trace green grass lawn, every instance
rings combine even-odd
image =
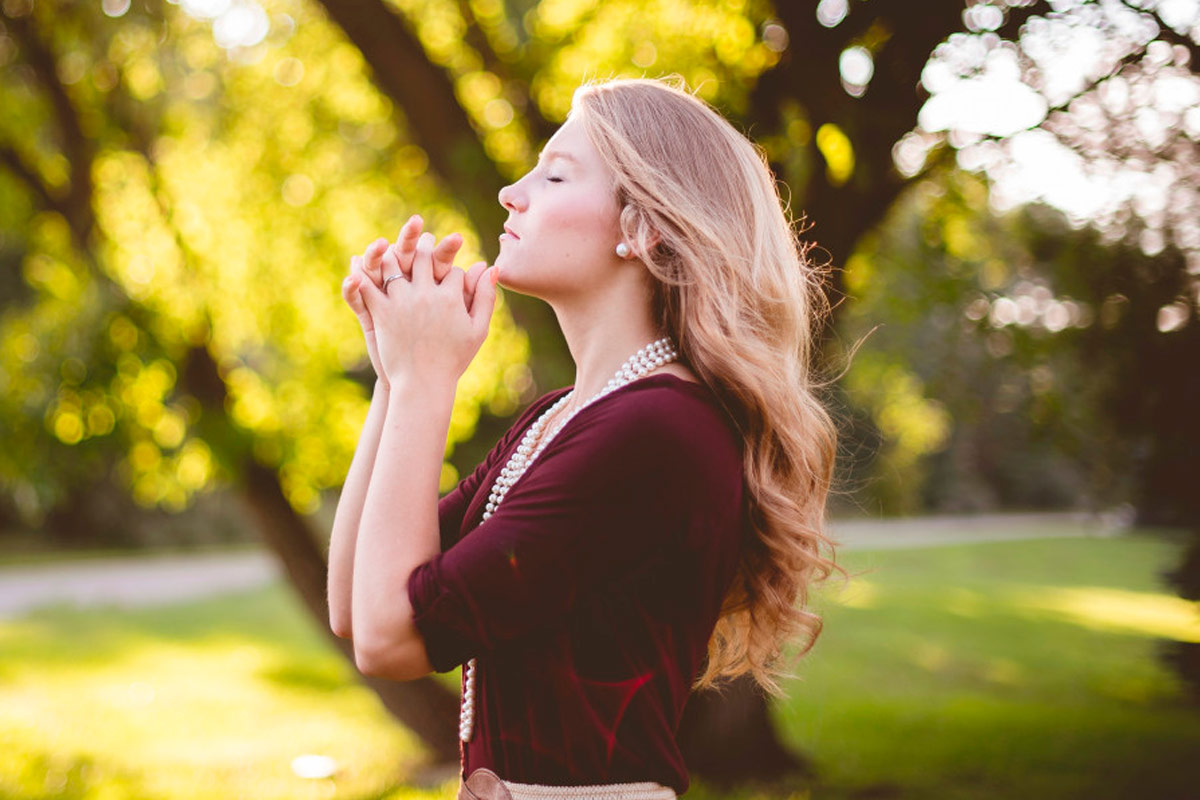
[[[779,707],[777,718],[788,743],[817,757],[822,779],[812,796],[968,799],[1050,798],[1178,800],[1200,798],[1200,707],[1185,707],[1177,681],[1154,657],[1157,636],[1200,641],[1200,616],[1194,606],[1164,592],[1157,572],[1175,564],[1177,548],[1161,539],[1044,540],[849,554],[848,566],[864,572],[833,602],[835,591],[826,592],[822,606],[827,627],[815,649],[796,668],[802,678],[790,685],[791,701]]]
[[[1195,800],[1200,797],[1200,708],[1185,706],[1175,680],[1153,657],[1159,636],[1200,642],[1200,622],[1193,607],[1163,590],[1156,573],[1174,563],[1177,546],[1163,539],[1140,536],[1115,539],[1055,539],[841,554],[841,562],[857,574],[844,590],[836,579],[815,598],[827,626],[815,648],[795,666],[789,699],[775,708],[778,727],[787,744],[813,757],[820,777],[813,787],[774,785],[725,795],[697,780],[689,798],[872,798],[1001,800],[1120,799]],[[404,785],[422,756],[418,742],[388,719],[370,693],[356,684],[352,668],[329,646],[284,585],[197,602],[136,611],[47,609],[0,623],[0,798],[163,798],[382,798],[453,798],[456,780],[421,790]],[[292,770],[293,759],[306,753],[330,756],[339,767],[332,779],[302,779]]]

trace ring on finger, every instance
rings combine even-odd
[[[387,291],[388,284],[392,281],[401,279],[405,277],[402,272],[398,274],[389,276],[383,280],[381,288],[383,289],[384,293],[388,292]]]

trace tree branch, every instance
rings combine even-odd
[[[57,74],[54,56],[48,45],[43,42],[32,22],[24,18],[7,17],[7,23],[26,55],[26,62],[31,66],[48,93],[63,139],[63,146],[70,168],[70,183],[67,196],[57,204],[66,218],[80,221],[82,229],[90,233],[95,223],[90,205],[92,193],[91,168],[95,154],[94,147],[84,133],[75,107]]]
[[[26,164],[18,152],[10,146],[0,144],[0,163],[5,166],[38,197],[44,207],[56,211],[65,217],[69,217],[69,209],[62,201],[39,176],[34,168]]]
[[[486,33],[479,24],[472,11],[468,0],[459,0],[458,4],[460,13],[466,24],[465,42],[479,54],[486,70],[499,77],[505,86],[513,84],[516,80],[510,67],[496,53]],[[556,126],[542,114],[536,103],[528,102],[522,110],[532,138],[538,141],[545,141],[554,133]],[[521,80],[522,90],[527,90],[528,86],[527,81]]]
[[[463,206],[480,235],[486,258],[493,260],[498,252],[498,239],[490,233],[500,231],[508,213],[495,199],[507,181],[487,154],[464,109],[457,102],[453,86],[445,70],[430,61],[420,40],[410,31],[406,21],[379,0],[320,0],[327,13],[361,51],[371,67],[376,85],[406,114],[414,139],[428,153],[432,168]],[[529,333],[539,356],[533,366],[537,385],[558,386],[572,379],[573,369],[568,349],[549,306],[539,300],[512,293],[505,296],[516,322]]]
[[[804,186],[795,186],[798,207],[807,211],[814,226],[813,235],[830,254],[835,263],[844,263],[863,234],[875,226],[909,181],[898,174],[891,161],[891,145],[913,127],[923,100],[918,91],[920,75],[932,49],[945,37],[961,27],[962,0],[931,0],[915,15],[910,4],[897,0],[881,0],[855,6],[854,16],[832,31],[818,24],[811,4],[777,2],[776,10],[792,41],[781,62],[762,77],[752,96],[752,114],[768,130],[779,130],[779,111],[788,101],[804,106],[814,127],[832,121],[850,138],[855,158],[854,174],[846,185],[832,186],[821,171],[815,171]],[[875,53],[875,75],[865,95],[855,99],[842,88],[838,61],[843,48],[873,27],[887,37]],[[844,294],[840,270],[832,272],[831,305]]]
[[[466,112],[457,102],[453,85],[445,70],[429,61],[422,44],[410,29],[403,18],[378,0],[322,0],[322,5],[331,18],[363,53],[374,74],[374,80],[407,116],[409,127],[416,141],[428,154],[431,164],[466,210],[481,233],[501,230],[506,214],[495,198],[506,182],[488,156]],[[499,247],[496,238],[484,235],[481,242],[492,259]]]

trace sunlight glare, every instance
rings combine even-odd
[[[233,0],[181,0],[180,6],[189,15],[199,19],[215,19],[219,17],[232,7]]]
[[[262,41],[269,31],[270,24],[265,11],[256,4],[239,4],[229,9],[213,22],[213,36],[217,44],[224,48],[241,47],[250,47]]]
[[[816,9],[816,17],[821,25],[828,28],[834,28],[843,21],[847,15],[849,10],[848,0],[821,0]]]
[[[956,130],[1004,137],[1033,127],[1044,121],[1048,108],[1045,99],[1036,91],[1021,81],[1014,55],[1006,50],[996,50],[989,55],[984,73],[976,78],[953,79],[937,66],[928,67],[923,74],[923,82],[932,94],[918,113],[918,121],[922,130],[930,132]]]
[[[1013,604],[1026,610],[1048,615],[1092,629],[1144,635],[1200,643],[1200,618],[1193,603],[1175,596],[1102,587],[1061,588],[1057,587],[1033,586],[1012,591],[1010,595]]]
[[[864,93],[874,73],[874,62],[870,51],[861,46],[852,46],[842,51],[839,60],[839,68],[843,86],[848,94],[857,97]]]
[[[291,769],[299,777],[307,779],[324,779],[332,777],[337,771],[337,764],[336,760],[328,756],[312,754],[304,754],[293,759],[291,763]]]

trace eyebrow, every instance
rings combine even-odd
[[[578,160],[572,155],[564,151],[553,150],[551,151],[541,151],[538,155],[538,161],[541,162],[544,157],[547,162],[556,159],[563,159],[578,164]]]

